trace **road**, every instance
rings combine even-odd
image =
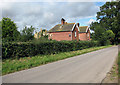
[[[13,73],[3,76],[2,75],[3,83],[101,83],[101,82],[105,77],[107,73],[108,72],[109,72],[115,60],[117,55],[118,55],[118,46],[115,46],[107,48],[92,52],[77,56],[76,56],[62,60],[55,62],[44,65],[30,69],[17,72]]]

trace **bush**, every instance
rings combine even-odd
[[[43,42],[38,42],[40,43],[36,42],[38,43],[34,42],[26,42],[18,43],[16,42],[12,43],[14,42],[10,43],[12,42],[3,43],[2,46],[2,57],[3,59],[12,58],[27,57],[29,57],[41,54],[55,54],[61,52],[65,52],[79,50],[91,47],[99,46],[99,43],[96,41],[78,41],[80,42],[76,41],[58,41],[60,42],[56,41],[45,41]]]

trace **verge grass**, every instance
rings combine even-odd
[[[12,59],[14,60],[10,59],[7,59],[2,61],[2,75],[8,74],[11,73],[18,71],[27,69],[41,65],[46,64],[51,62],[60,60],[71,57],[79,55],[93,51],[94,51],[105,48],[110,47],[113,45],[110,45],[106,46],[94,47],[81,50],[67,52],[57,53],[59,54],[45,55],[39,55],[31,57],[26,57],[18,59]]]
[[[118,51],[118,81],[119,85],[120,85],[120,46],[119,44]]]

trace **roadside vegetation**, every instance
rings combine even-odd
[[[62,52],[57,54],[45,55],[39,55],[30,57],[26,57],[17,59],[6,59],[2,61],[2,75],[3,75],[14,72],[22,70],[31,68],[37,66],[49,63],[55,61],[61,60],[67,58],[79,55],[93,51],[94,51],[108,47],[112,46],[113,45],[109,45],[107,46],[93,47],[81,50],[66,52]]]
[[[102,85],[104,85],[106,83],[113,83],[117,84],[118,82],[118,68],[119,70],[118,63],[118,57],[115,62],[114,63],[114,64],[111,69],[110,72],[108,72],[106,76],[102,82]],[[119,55],[119,57],[120,57],[120,56]],[[119,75],[120,75],[120,74],[119,73]]]
[[[56,41],[39,41],[41,42],[34,41],[36,42],[32,41],[34,42],[21,42],[23,43],[14,42],[10,43],[12,42],[3,43],[2,46],[2,59],[9,59],[7,58],[13,59],[17,58],[18,59],[21,57],[29,57],[39,55],[39,54],[44,55],[53,54],[57,54],[61,52],[66,52],[80,50],[87,48],[100,46],[99,45],[99,42],[97,41],[58,41],[60,42]]]
[[[92,32],[92,39],[97,40],[101,42],[101,45],[105,45],[110,42],[112,43],[110,44],[116,44],[120,43],[120,1],[118,0],[115,1],[107,2],[102,6],[101,5],[100,10],[101,11],[97,12],[97,17],[96,15],[97,21],[98,22],[94,22],[90,25],[90,29],[95,31],[94,32],[93,34]]]
[[[119,43],[118,52],[119,50],[118,57],[118,79],[119,85],[120,85],[120,45]]]

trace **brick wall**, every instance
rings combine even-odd
[[[87,40],[87,38],[86,33],[79,33],[79,39],[82,40]]]
[[[87,33],[79,33],[79,39],[84,41],[85,40],[90,40],[90,31],[89,29]]]
[[[71,34],[73,33],[69,32],[51,32],[53,33],[49,33],[49,39],[60,41],[63,40],[71,40],[72,39],[72,35]]]

